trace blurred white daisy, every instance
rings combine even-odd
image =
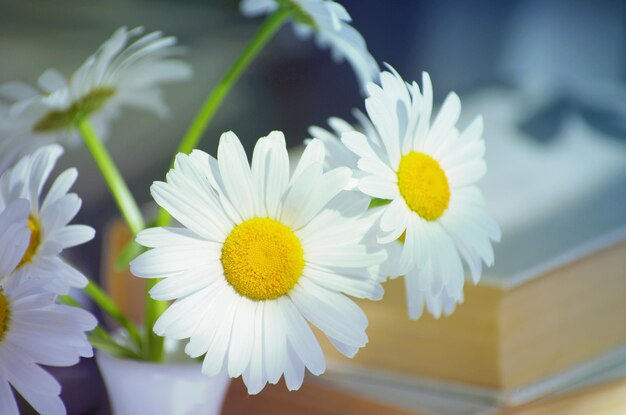
[[[343,132],[342,139],[343,144],[358,157],[357,168],[360,172],[359,189],[370,197],[391,201],[381,208],[378,241],[384,244],[395,243],[400,237],[404,241],[398,260],[397,275],[406,275],[410,317],[417,318],[421,313],[423,304],[431,302],[433,310],[451,310],[450,301],[462,302],[464,278],[463,258],[475,283],[479,280],[482,270],[482,261],[491,266],[494,259],[491,241],[500,240],[500,228],[485,212],[485,204],[476,183],[486,172],[484,157],[485,146],[482,137],[482,118],[478,118],[461,133],[455,126],[460,114],[461,105],[457,94],[449,94],[434,121],[430,123],[433,101],[432,85],[427,72],[423,77],[423,94],[415,82],[408,84],[391,68],[391,72],[381,72],[381,86],[371,83],[367,87],[369,96],[365,101],[367,112],[376,133]]]
[[[56,178],[46,195],[42,197],[44,186],[63,150],[59,145],[48,145],[23,158],[13,167],[0,176],[0,211],[16,199],[27,199],[30,204],[30,214],[28,218],[28,227],[30,231],[30,238],[28,246],[12,275],[5,274],[1,277],[16,279],[38,279],[45,289],[58,293],[67,293],[70,287],[85,287],[88,281],[80,272],[65,262],[59,256],[64,249],[76,246],[91,240],[94,236],[94,229],[85,225],[68,224],[78,212],[81,206],[81,200],[75,193],[67,193],[77,178],[77,171],[73,168],[66,170]]]
[[[82,309],[55,304],[55,295],[38,289],[31,280],[0,279],[0,343],[0,413],[4,415],[18,415],[19,412],[11,386],[39,413],[50,415],[67,413],[60,398],[61,386],[52,376],[39,366],[70,366],[76,364],[80,357],[90,357],[94,354],[85,334],[98,324],[94,317]],[[20,261],[29,243],[29,232],[27,226],[27,219],[29,212],[29,203],[25,200],[19,199],[6,206],[0,216],[0,276],[9,276]]]
[[[333,1],[327,0],[241,0],[240,9],[243,15],[251,17],[271,13],[279,8],[283,8],[289,11],[294,22],[294,30],[297,36],[307,39],[313,36],[320,47],[330,49],[333,59],[339,62],[345,60],[349,62],[356,74],[360,84],[363,86],[368,82],[377,80],[379,69],[378,65],[367,49],[366,42],[358,31],[347,23],[351,23],[351,17],[343,6]]]
[[[11,124],[14,132],[23,136],[34,135],[49,141],[68,140],[73,143],[78,142],[78,133],[74,127],[77,121],[88,116],[97,134],[104,139],[107,135],[109,122],[120,115],[122,107],[132,107],[150,111],[162,117],[169,113],[160,88],[162,84],[188,79],[191,74],[190,66],[176,57],[182,53],[175,37],[164,37],[161,32],[153,32],[143,36],[143,28],[127,29],[122,27],[79,67],[68,81],[55,69],[46,70],[38,79],[38,89],[16,81],[0,86],[0,96],[10,107]]]
[[[136,238],[139,243],[152,249],[131,262],[131,272],[143,278],[166,277],[150,291],[153,299],[176,300],[153,327],[157,334],[176,339],[191,338],[185,349],[192,358],[206,354],[202,371],[209,375],[217,374],[225,365],[231,378],[242,375],[250,393],[258,393],[267,382],[277,383],[283,373],[288,388],[292,390],[301,387],[305,367],[316,376],[325,371],[325,358],[308,322],[319,328],[342,353],[351,357],[368,342],[365,330],[368,321],[361,309],[344,294],[362,298],[379,299],[383,294],[375,273],[387,254],[365,241],[374,221],[364,216],[369,202],[357,192],[342,191],[351,176],[349,168],[339,168],[323,173],[324,146],[316,140],[306,148],[292,176],[283,133],[274,132],[256,143],[250,167],[244,150],[234,133],[225,133],[220,140],[217,160],[200,151],[178,156],[174,168],[167,174],[167,183],[157,182],[150,189],[156,201],[186,228],[157,228],[144,231]]]

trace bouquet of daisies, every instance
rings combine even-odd
[[[481,117],[461,131],[456,126],[461,108],[459,97],[451,92],[433,118],[433,89],[429,75],[424,72],[421,84],[405,81],[389,64],[382,72],[342,5],[330,0],[242,0],[241,11],[246,16],[269,15],[252,40],[207,99],[182,139],[165,180],[153,182],[151,193],[160,210],[155,218],[145,218],[105,145],[109,126],[130,106],[165,116],[167,108],[160,86],[189,79],[192,69],[183,59],[175,38],[156,32],[144,34],[142,29],[119,29],[67,79],[56,70],[45,70],[35,86],[10,82],[0,87],[0,414],[17,414],[12,388],[42,414],[65,414],[58,382],[39,365],[71,366],[82,357],[92,357],[92,346],[119,357],[156,362],[164,360],[163,338],[188,340],[184,350],[191,358],[203,357],[202,372],[210,377],[226,369],[230,377],[242,377],[251,395],[283,377],[290,391],[301,387],[306,367],[314,376],[325,372],[325,359],[311,326],[317,327],[341,353],[352,358],[367,342],[367,316],[349,297],[381,300],[385,278],[405,278],[409,318],[417,319],[425,309],[436,317],[451,313],[462,300],[465,269],[477,283],[483,266],[493,264],[492,242],[500,238],[499,226],[485,214],[483,198],[476,184],[486,172]],[[290,20],[298,37],[312,38],[338,61],[346,60],[353,68],[365,97],[364,112],[355,109],[353,122],[331,117],[328,128],[312,127],[300,160],[289,160],[284,135],[276,130],[257,141],[250,159],[233,131],[221,135],[216,157],[194,148],[235,82],[277,30]],[[126,262],[135,276],[149,280],[143,328],[132,322],[97,284],[61,257],[63,250],[92,240],[95,231],[87,225],[69,224],[80,209],[81,199],[70,190],[79,173],[72,168],[47,181],[65,148],[82,144],[89,150],[130,230],[137,237]],[[71,289],[82,289],[102,311],[117,321],[123,336],[112,336],[69,295]]]

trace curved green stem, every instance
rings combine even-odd
[[[114,341],[102,326],[98,325],[88,334],[88,339],[94,348],[100,349],[117,356],[122,357],[136,359],[140,359],[140,355],[136,352]],[[81,304],[69,295],[59,295],[59,302],[70,306],[82,308]]]
[[[169,304],[167,301],[153,300],[148,292],[160,281],[157,279],[150,279],[146,281],[146,299],[144,313],[144,323],[146,328],[144,341],[146,346],[145,351],[145,358],[150,361],[161,362],[164,360],[165,354],[163,344],[164,338],[157,335],[152,329],[157,320],[167,308]]]
[[[82,118],[77,124],[85,145],[90,152],[109,188],[117,204],[119,209],[131,230],[135,234],[144,229],[145,225],[144,219],[136,202],[117,167],[112,159],[103,143],[97,136],[87,118]]]
[[[269,16],[246,47],[215,88],[211,91],[200,110],[186,132],[175,154],[181,153],[188,154],[197,146],[202,136],[224,99],[245,70],[282,25],[290,14],[288,8],[280,8]],[[172,219],[166,210],[160,208],[157,214],[156,226],[168,226]]]
[[[248,44],[242,53],[207,98],[196,117],[188,129],[178,148],[177,153],[181,152],[187,154],[196,147],[203,133],[215,114],[216,111],[230,90],[237,81],[243,72],[282,25],[289,14],[288,10],[281,8],[269,16],[253,38]]]

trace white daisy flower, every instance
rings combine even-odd
[[[63,150],[59,145],[50,145],[41,148],[20,160],[16,165],[0,176],[0,212],[16,199],[27,199],[30,204],[30,214],[28,218],[28,225],[30,232],[29,244],[12,275],[5,274],[1,277],[16,279],[38,279],[45,289],[57,293],[67,293],[71,287],[81,288],[87,285],[87,280],[83,274],[69,265],[59,256],[64,249],[82,244],[94,238],[94,229],[85,225],[68,224],[81,208],[81,200],[75,193],[67,193],[77,178],[77,171],[73,168],[66,170],[57,177],[47,193],[42,195],[44,186]]]
[[[238,138],[232,132],[221,135],[217,160],[201,151],[178,155],[174,169],[168,173],[166,183],[156,181],[151,190],[156,201],[186,228],[157,228],[144,231],[136,238],[140,244],[152,248],[131,263],[131,272],[142,278],[166,277],[150,291],[154,299],[176,300],[157,322],[154,329],[157,334],[176,339],[191,338],[185,350],[192,357],[205,356],[202,371],[208,375],[218,374],[224,366],[232,378],[242,375],[250,393],[258,393],[267,382],[277,383],[283,373],[289,390],[299,389],[303,381],[304,367],[317,376],[325,371],[325,359],[309,323],[319,328],[343,354],[352,357],[366,342],[367,317],[345,294],[360,298],[379,299],[383,294],[375,273],[387,254],[366,242],[367,233],[372,229],[373,220],[363,216],[369,203],[359,193],[342,191],[351,176],[349,168],[339,168],[323,173],[324,146],[316,140],[306,148],[292,176],[283,133],[275,132],[257,142],[250,166]]]
[[[342,5],[330,0],[241,0],[240,9],[243,15],[251,17],[271,13],[280,8],[288,9],[294,21],[294,30],[297,36],[307,39],[313,36],[320,47],[330,49],[333,59],[339,61],[347,60],[354,70],[361,85],[377,80],[379,69],[378,65],[367,49],[366,42],[358,31],[347,23],[351,23],[351,17]]]
[[[392,68],[390,72],[381,72],[381,86],[371,83],[367,87],[369,96],[365,101],[367,112],[377,133],[346,132],[341,135],[343,144],[358,157],[357,167],[361,175],[357,188],[371,197],[390,201],[383,209],[380,217],[378,241],[384,244],[395,243],[401,236],[404,241],[398,261],[397,274],[406,275],[410,316],[417,319],[424,303],[432,302],[432,310],[451,310],[450,301],[461,302],[464,281],[463,258],[475,283],[479,280],[482,270],[482,261],[491,266],[494,260],[491,242],[500,239],[500,227],[485,213],[483,197],[476,184],[485,173],[483,130],[482,118],[478,117],[468,128],[460,133],[455,125],[460,115],[461,103],[456,93],[449,94],[434,121],[430,122],[433,98],[432,84],[426,72],[423,77],[423,94],[416,83],[406,84]]]
[[[107,136],[109,121],[118,117],[123,107],[132,107],[150,111],[160,116],[167,116],[168,110],[159,87],[163,84],[188,79],[191,74],[191,66],[175,57],[182,51],[176,46],[176,37],[163,37],[162,32],[153,32],[143,36],[143,28],[127,29],[123,26],[91,56],[87,59],[68,81],[58,71],[51,69],[45,71],[38,79],[38,88],[15,82],[0,86],[0,98],[10,105],[10,113],[14,130],[20,135],[35,135],[50,141],[68,140],[73,143],[79,142],[78,133],[74,127],[77,121],[88,116],[99,137],[103,138]]]
[[[29,281],[22,281],[11,279],[0,279],[0,344],[0,413],[4,415],[18,415],[19,412],[11,386],[39,413],[50,415],[67,413],[60,398],[61,386],[52,376],[39,366],[71,366],[78,363],[80,357],[91,357],[93,352],[85,333],[93,329],[97,323],[94,317],[82,309],[56,304],[54,295],[38,289]],[[29,202],[20,199],[9,204],[0,214],[0,276],[9,276],[20,261],[29,243],[29,232],[27,226],[27,219],[29,212]]]

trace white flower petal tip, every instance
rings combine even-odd
[[[3,263],[0,267],[4,271],[0,278],[16,280],[28,280],[39,281],[42,287],[60,294],[68,293],[71,287],[82,288],[87,284],[86,278],[79,272],[68,264],[59,256],[64,249],[76,246],[93,239],[95,232],[90,226],[68,224],[80,210],[81,202],[77,195],[68,192],[77,177],[76,169],[69,169],[59,175],[53,182],[48,191],[44,194],[45,185],[58,159],[64,151],[60,145],[49,145],[40,148],[33,153],[25,156],[0,176],[0,212],[4,211],[3,215],[10,211],[13,203],[18,203],[22,210],[25,202],[28,206],[26,219],[20,229],[21,234],[26,234],[26,244],[21,236],[13,235],[13,249],[7,251],[9,261]],[[12,264],[13,269],[7,270],[6,264]]]
[[[122,109],[131,107],[151,112],[161,117],[168,115],[168,109],[163,98],[162,85],[189,79],[192,73],[190,65],[179,58],[183,49],[178,47],[176,38],[155,31],[144,36],[141,27],[130,30],[124,27],[118,30],[66,80],[57,70],[47,69],[38,79],[38,89],[25,85],[13,83],[0,86],[0,111],[5,105],[8,109],[6,117],[0,113],[0,122],[10,126],[9,133],[31,144],[45,142],[63,142],[74,145],[80,143],[80,137],[73,124],[76,117],[88,115],[94,129],[99,137],[106,139],[109,123],[121,113]]]
[[[345,8],[336,2],[329,0],[289,0],[285,1],[271,0],[241,0],[240,9],[245,16],[251,17],[271,13],[280,7],[287,9],[292,17],[295,32],[299,37],[306,38],[314,37],[319,47],[330,49],[332,58],[337,61],[348,61],[357,76],[359,83],[363,88],[369,82],[378,81],[379,67],[376,61],[368,50],[365,40],[359,32],[349,24],[353,21]]]
[[[281,132],[273,132],[257,141],[250,163],[236,135],[229,131],[221,136],[217,160],[200,151],[178,158],[166,181],[154,183],[151,190],[156,201],[185,227],[181,228],[154,228],[139,233],[137,241],[150,249],[131,262],[131,272],[141,278],[164,278],[150,291],[153,297],[174,301],[153,327],[155,333],[171,338],[190,340],[185,349],[192,358],[205,354],[202,372],[210,376],[226,369],[231,377],[242,376],[251,394],[260,392],[267,383],[277,383],[283,376],[289,389],[299,389],[306,370],[315,375],[323,374],[326,367],[321,348],[310,326],[317,326],[343,354],[352,355],[367,342],[367,319],[358,306],[347,297],[380,298],[383,290],[378,281],[381,263],[386,260],[386,253],[374,241],[374,217],[368,213],[369,199],[343,189],[352,179],[351,170],[345,167],[324,171],[324,144],[315,140],[306,148],[292,175],[284,137]]]

